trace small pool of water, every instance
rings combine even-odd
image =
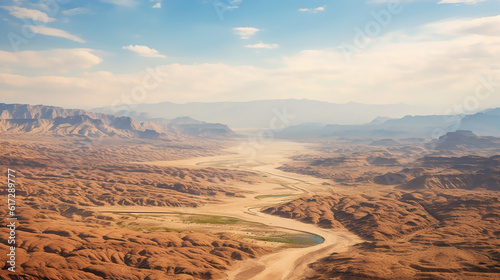
[[[290,237],[296,244],[305,245],[312,245],[319,244],[324,242],[324,238],[323,238],[320,236],[315,235],[311,234],[302,233],[300,234],[295,234]]]

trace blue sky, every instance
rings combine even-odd
[[[179,102],[206,101],[242,101],[258,99],[303,98],[340,103],[350,102],[426,104],[442,111],[467,101],[484,79],[497,81],[500,63],[500,0],[429,0],[397,1],[269,0],[92,0],[88,1],[56,0],[41,1],[7,0],[0,7],[1,28],[0,45],[0,96],[3,102],[40,103],[70,107],[88,107],[107,106],[118,102],[151,103],[165,101]],[[500,105],[500,87],[486,99],[480,98],[478,109]],[[153,85],[145,86],[143,81],[152,68],[167,74]],[[137,98],[137,86],[147,89]],[[390,15],[381,20],[374,15]]]

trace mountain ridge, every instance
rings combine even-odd
[[[222,124],[214,124],[206,123],[194,120],[190,121],[189,129],[185,128],[186,124],[164,120],[138,121],[131,117],[127,116],[118,116],[102,113],[90,112],[79,109],[69,109],[53,106],[21,104],[10,104],[0,103],[0,132],[5,133],[23,133],[57,135],[80,135],[90,137],[103,137],[138,138],[172,140],[185,136],[208,137],[230,137],[235,135],[233,131],[228,127]]]
[[[385,138],[399,138],[418,137],[435,138],[447,133],[459,130],[469,130],[481,136],[500,136],[500,108],[492,108],[474,114],[468,115],[406,115],[400,118],[391,118],[377,117],[368,123],[357,125],[327,124],[328,125],[312,124],[301,124],[288,127],[278,133],[278,137],[287,139],[300,137],[301,138],[307,137],[312,138],[337,136],[342,137]]]

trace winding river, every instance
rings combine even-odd
[[[247,192],[251,191],[253,195],[248,195],[244,198],[229,198],[218,204],[209,204],[196,208],[173,208],[169,211],[186,214],[198,214],[226,216],[263,224],[268,226],[284,228],[314,235],[322,238],[323,242],[304,248],[294,248],[286,249],[255,259],[246,260],[240,262],[227,272],[227,279],[236,280],[285,280],[303,279],[304,275],[308,270],[308,265],[335,252],[345,251],[351,246],[362,241],[359,237],[345,230],[339,230],[323,229],[311,224],[302,223],[297,221],[263,213],[258,209],[293,199],[303,194],[328,193],[332,191],[332,187],[323,185],[324,180],[309,176],[284,172],[276,168],[288,161],[288,157],[298,153],[302,153],[308,149],[304,144],[289,142],[274,142],[266,144],[265,149],[260,150],[255,158],[250,159],[233,148],[226,155],[196,158],[187,160],[150,162],[145,164],[194,168],[207,167],[243,170],[259,173],[266,178],[266,182],[256,186],[245,184],[235,187]],[[266,199],[258,199],[259,196]]]

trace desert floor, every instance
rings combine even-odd
[[[284,172],[277,169],[291,156],[309,150],[306,144],[276,141],[264,144],[254,157],[247,156],[236,147],[228,149],[225,155],[193,158],[187,160],[144,162],[138,164],[181,167],[186,168],[200,168],[209,167],[241,170],[255,172],[266,178],[265,182],[257,184],[250,184],[242,183],[235,186],[243,195],[221,199],[215,202],[196,208],[141,207],[137,206],[125,207],[96,207],[95,209],[101,212],[115,213],[118,215],[129,214],[146,219],[152,215],[159,218],[163,215],[171,218],[158,219],[163,226],[181,226],[175,216],[184,215],[210,215],[234,218],[271,228],[290,231],[315,236],[318,241],[315,245],[296,248],[284,248],[276,252],[257,259],[251,259],[240,262],[227,273],[227,279],[302,279],[308,269],[307,265],[333,253],[345,251],[352,245],[362,242],[359,237],[345,230],[334,230],[320,228],[312,224],[307,224],[294,220],[266,214],[258,210],[264,207],[285,202],[304,194],[313,194],[330,193],[335,187],[323,184],[326,180],[303,175]],[[228,231],[238,231],[233,225]],[[224,226],[219,226],[218,230],[224,231]],[[188,229],[193,225],[187,224]]]

